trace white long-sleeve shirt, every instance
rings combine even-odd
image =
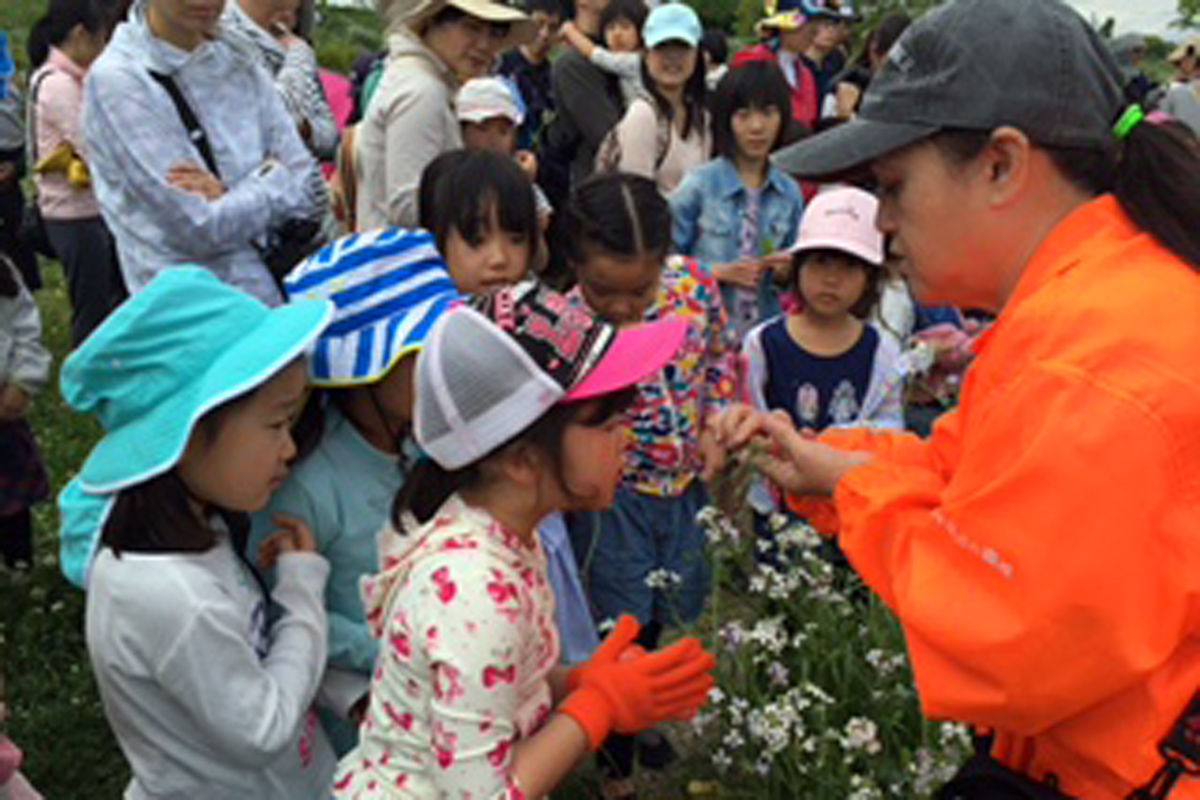
[[[86,616],[88,650],[107,718],[134,773],[125,800],[304,800],[328,797],[336,761],[311,708],[326,661],[326,621],[322,596],[329,566],[319,554],[284,554],[279,561],[272,598],[284,611],[269,627],[264,596],[225,538],[215,547],[203,553],[122,553],[118,559],[108,547],[100,550],[89,576]]]
[[[220,36],[187,53],[152,35],[144,20],[144,2],[133,8],[129,22],[119,25],[108,47],[91,68],[85,86],[84,128],[94,186],[103,216],[116,239],[126,285],[132,293],[139,290],[163,268],[198,264],[273,306],[283,300],[257,249],[265,244],[269,232],[291,218],[315,219],[322,209],[307,183],[314,163],[268,74],[243,51]],[[167,182],[168,169],[185,162],[206,168],[167,92],[150,74],[152,70],[173,77],[207,136],[227,192],[214,201],[181,190]]]

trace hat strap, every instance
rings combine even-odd
[[[1128,106],[1113,127],[1113,133],[1118,140],[1123,140],[1127,138],[1136,127],[1146,119],[1146,115],[1145,111],[1141,105],[1136,103]]]

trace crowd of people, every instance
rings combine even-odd
[[[38,250],[63,264],[71,307],[71,346],[59,379],[64,401],[99,420],[104,435],[58,497],[62,572],[87,593],[86,643],[106,715],[132,773],[126,798],[542,797],[594,753],[603,798],[636,797],[636,767],[660,769],[676,758],[666,723],[695,716],[713,688],[714,655],[671,629],[700,620],[713,587],[700,517],[712,483],[736,458],[759,468],[748,499],[758,523],[782,514],[816,526],[838,568],[855,570],[903,626],[924,713],[972,726],[978,750],[940,797],[1200,797],[1194,732],[1200,715],[1200,327],[1200,146],[1195,138],[1197,42],[1171,53],[1178,80],[1156,89],[1061,0],[956,0],[916,20],[887,15],[868,29],[847,0],[769,2],[751,43],[737,47],[683,2],[529,0],[523,9],[490,0],[379,0],[386,51],[363,60],[350,122],[330,106],[311,45],[297,34],[298,0],[53,0],[29,35],[30,79],[0,70],[0,550],[11,569],[33,558],[32,508],[51,492],[27,409],[52,372],[36,305]],[[28,169],[37,191],[28,210],[19,183]]]

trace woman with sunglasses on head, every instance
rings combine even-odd
[[[500,52],[533,39],[537,31],[531,19],[513,7],[491,0],[381,0],[380,7],[387,34],[388,51],[385,72],[356,132],[357,225],[362,231],[392,225],[415,227],[418,221],[417,190],[423,169],[441,153],[462,147],[460,127],[454,111],[454,97],[461,83],[490,73]]]
[[[1060,0],[958,0],[914,23],[893,48],[854,120],[779,153],[779,167],[806,177],[840,176],[868,166],[879,188],[878,226],[887,235],[919,302],[988,309],[999,314],[963,384],[960,406],[938,421],[929,439],[880,431],[838,431],[810,439],[781,419],[737,408],[718,427],[727,446],[765,437],[761,469],[792,495],[830,496],[840,519],[839,543],[856,570],[894,611],[904,629],[923,710],[929,717],[967,722],[980,736],[978,752],[941,797],[1200,798],[1200,781],[1183,774],[1196,761],[1194,721],[1200,712],[1200,384],[1200,154],[1176,129],[1150,121],[1122,95],[1121,73],[1098,34]]]

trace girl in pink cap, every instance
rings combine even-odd
[[[846,187],[830,190],[816,197],[805,214],[792,253],[791,288],[800,304],[793,312],[768,320],[747,332],[743,348],[748,360],[748,389],[755,405],[763,409],[786,410],[798,427],[816,430],[839,426],[903,427],[901,354],[893,336],[884,336],[865,321],[878,300],[884,273],[883,237],[873,225],[878,203],[872,195],[859,189]]]

